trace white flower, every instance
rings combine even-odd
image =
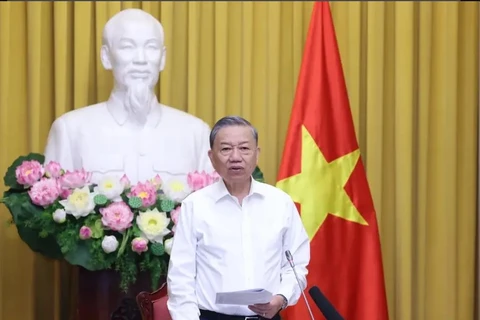
[[[124,190],[125,185],[120,178],[113,176],[105,176],[99,181],[98,185],[94,188],[94,192],[104,195],[108,199],[113,201],[117,201],[117,202],[122,200],[120,196]]]
[[[90,193],[88,185],[81,188],[77,188],[73,190],[72,194],[69,195],[67,199],[59,201],[59,202],[64,208],[67,214],[71,214],[76,218],[85,217],[89,215],[94,210],[95,206],[94,200],[95,193]]]
[[[165,240],[164,245],[165,252],[169,255],[171,254],[173,243],[173,238],[168,238],[170,239]]]
[[[174,178],[169,180],[164,184],[163,189],[164,192],[167,197],[172,200],[177,202],[181,202],[184,198],[190,194],[192,190],[189,188],[188,184],[181,180],[177,178]]]
[[[66,220],[66,213],[64,209],[57,209],[52,215],[53,219],[55,222],[60,224],[65,222]]]
[[[154,210],[148,210],[144,212],[140,212],[136,219],[137,224],[141,232],[143,237],[147,239],[151,242],[162,243],[163,241],[163,237],[171,232],[168,228],[170,221],[165,212],[159,212],[157,208],[152,209]]]
[[[104,252],[108,254],[113,252],[117,250],[119,243],[115,236],[111,235],[112,236],[105,236],[102,241],[102,248],[104,251]]]

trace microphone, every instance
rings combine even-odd
[[[302,295],[308,309],[310,316],[312,320],[315,320],[309,304],[301,285],[300,281],[296,272],[295,265],[292,254],[291,253],[288,249],[285,253],[287,260],[289,263],[291,267],[294,272],[295,277],[298,285],[301,290]]]
[[[326,319],[327,320],[344,320],[343,317],[339,314],[335,308],[328,300],[325,296],[317,286],[314,286],[310,288],[309,293],[311,297],[314,301],[316,305],[320,310]]]

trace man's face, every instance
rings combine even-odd
[[[209,156],[215,169],[218,173],[227,183],[246,182],[250,179],[253,172],[257,164],[259,149],[255,141],[251,127],[246,126],[229,126],[219,130],[217,134],[212,148],[209,152]]]
[[[110,50],[110,60],[116,85],[123,89],[139,85],[146,85],[153,90],[158,80],[159,73],[163,67],[165,51],[162,36],[158,28],[153,21],[147,20],[127,20],[118,24],[118,28],[113,31]]]

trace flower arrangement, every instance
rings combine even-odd
[[[11,223],[16,225],[20,237],[32,250],[52,259],[65,259],[68,263],[86,268],[91,271],[109,269],[113,269],[120,273],[121,280],[120,288],[125,291],[135,282],[139,270],[149,272],[153,291],[157,288],[162,275],[166,274],[170,252],[181,203],[186,196],[218,180],[219,176],[215,173],[210,174],[194,172],[188,174],[187,183],[177,179],[163,182],[158,175],[149,180],[132,185],[125,175],[121,178],[106,175],[96,184],[90,183],[91,173],[84,170],[64,171],[59,163],[51,162],[44,164],[45,158],[42,154],[31,153],[16,159],[8,169],[3,181],[8,188],[1,200],[9,210],[12,216]],[[257,168],[254,178],[264,180],[261,171]]]

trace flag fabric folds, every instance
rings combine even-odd
[[[298,206],[303,222],[311,241],[311,260],[307,277],[308,287],[318,286],[343,317],[349,320],[386,320],[388,316],[381,251],[376,215],[357,141],[330,9],[328,2],[315,2],[306,43],[278,178],[277,186],[289,194]],[[302,297],[296,306],[287,308],[282,315],[286,320],[306,320],[311,318]],[[316,320],[324,318],[307,293],[306,293]]]

